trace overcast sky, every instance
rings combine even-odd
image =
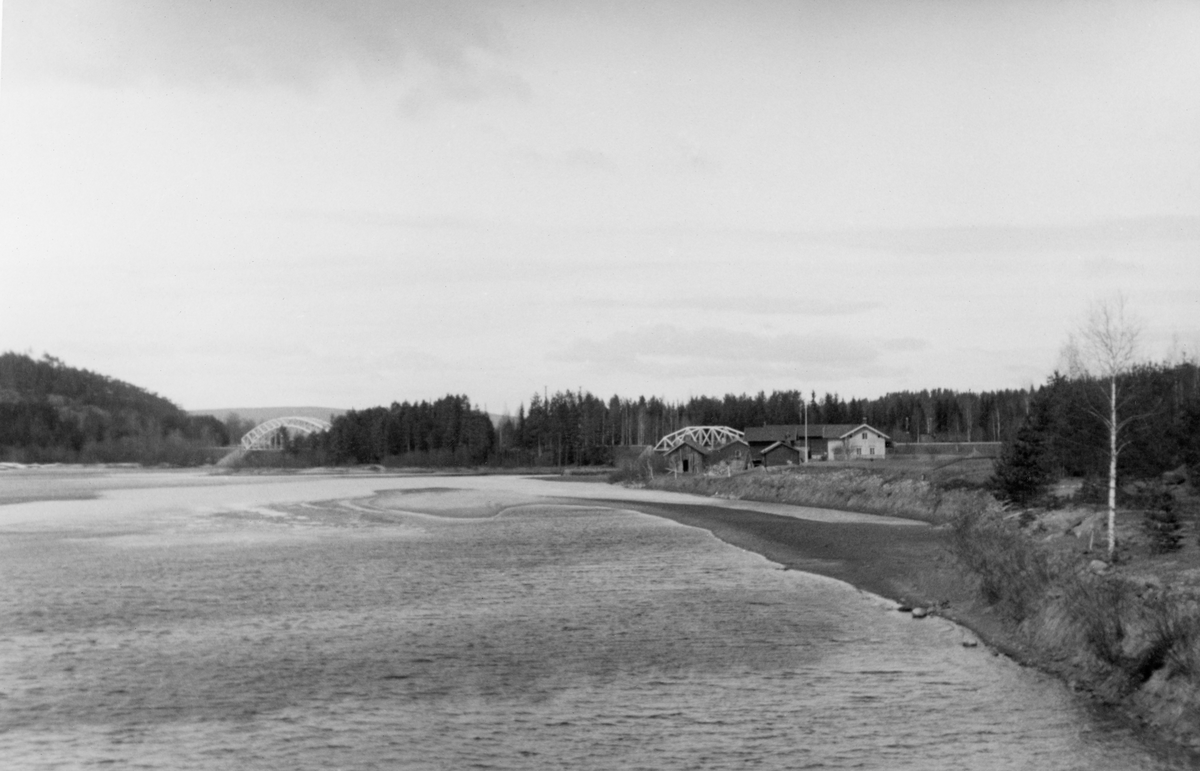
[[[1200,331],[1200,2],[521,2],[5,0],[0,71],[0,349],[44,353],[151,389],[188,408],[288,405],[356,407],[464,393],[493,412],[513,410],[542,387],[670,398],[791,388],[862,397],[918,388],[999,389],[1041,383],[1089,302],[1123,290],[1145,322],[1147,355],[1161,359],[1174,336],[1194,351]]]

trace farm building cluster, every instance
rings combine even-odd
[[[665,457],[672,470],[678,473],[697,473],[720,467],[735,471],[755,466],[781,466],[822,460],[883,460],[891,437],[864,423],[854,424],[769,425],[747,428],[744,433],[726,427],[696,426],[679,430],[663,438],[654,449]]]

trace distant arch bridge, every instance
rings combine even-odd
[[[690,426],[676,431],[663,437],[653,448],[655,452],[666,453],[683,443],[688,442],[705,449],[712,449],[723,446],[732,441],[744,440],[744,433],[726,426]]]
[[[257,425],[243,436],[240,447],[244,450],[259,450],[282,449],[284,428],[291,435],[297,434],[304,435],[329,430],[332,425],[327,421],[315,418],[299,416],[273,418]]]

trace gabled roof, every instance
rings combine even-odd
[[[684,447],[688,447],[696,452],[704,456],[709,455],[710,451],[700,446],[691,440],[689,439],[685,439],[664,454],[669,456]]]
[[[874,428],[867,424],[863,423],[846,431],[837,437],[843,439],[861,430],[866,429],[878,435],[886,440],[890,440],[891,438],[879,430]]]
[[[761,450],[761,454],[764,455],[782,448],[783,449],[789,450],[800,455],[801,449],[789,445],[778,441]]]
[[[750,442],[777,442],[804,437],[804,425],[784,425],[767,425],[759,427],[747,427],[744,433],[745,441]],[[810,425],[810,436],[812,428]]]
[[[810,439],[826,439],[839,438],[856,430],[855,424],[809,424],[806,431],[805,424],[779,424],[756,427],[747,427],[744,433],[746,442],[772,442],[792,440],[803,440],[806,436]]]

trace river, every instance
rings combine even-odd
[[[697,500],[683,496],[507,477],[357,476],[217,477],[195,472],[45,472],[2,472],[8,500],[55,497],[0,506],[0,765],[7,768],[305,769],[309,768],[500,769],[884,768],[889,769],[1155,769],[1175,767],[1117,721],[1074,697],[1062,684],[980,647],[963,647],[967,633],[942,618],[914,621],[889,602],[830,579],[787,570],[699,530],[636,512],[638,500]],[[578,503],[588,497],[626,499],[619,509]]]

